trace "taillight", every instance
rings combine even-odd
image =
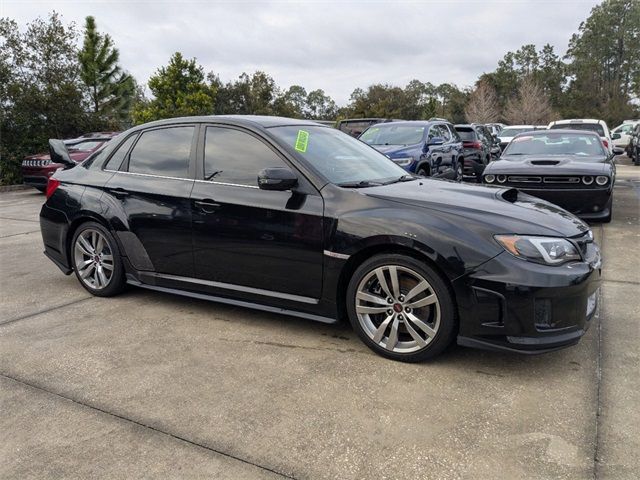
[[[54,178],[49,178],[48,180],[45,194],[47,199],[49,199],[53,194],[60,184],[60,181]]]
[[[474,142],[465,142],[464,141],[463,146],[469,148],[481,149],[482,148],[482,144],[480,141],[476,141]]]
[[[608,145],[608,140],[604,139],[602,139],[602,142],[605,148],[608,148],[609,144]]]

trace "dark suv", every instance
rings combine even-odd
[[[629,156],[633,161],[634,165],[640,166],[640,123],[637,123],[634,128],[630,135],[630,142],[627,150]]]
[[[428,121],[402,121],[373,125],[363,132],[359,139],[384,154],[397,164],[409,172],[425,176],[442,177],[462,181],[464,158],[462,141],[451,123],[444,120],[430,120]]]
[[[22,171],[23,183],[44,192],[49,178],[57,170],[64,165],[52,161],[48,153],[41,153],[25,157],[22,163]],[[112,138],[116,136],[119,132],[96,132],[87,134],[77,138],[64,140],[66,146],[69,153],[69,157],[76,163],[80,163]]]
[[[493,138],[488,131],[480,126],[473,124],[459,124],[454,127],[459,136],[461,137],[464,150],[463,154],[465,159],[463,174],[465,179],[474,179],[480,182],[482,178],[482,174],[486,166],[492,159],[492,150],[494,146]]]

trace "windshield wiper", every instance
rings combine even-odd
[[[382,183],[378,182],[374,182],[366,180],[361,180],[363,181],[355,182],[348,182],[338,183],[337,185],[341,187],[350,188],[363,188],[382,185]]]
[[[387,185],[400,182],[404,182],[411,181],[416,179],[418,178],[413,175],[404,175],[400,177],[384,183],[383,185]]]

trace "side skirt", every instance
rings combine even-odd
[[[333,324],[339,321],[333,318],[320,316],[292,310],[265,305],[206,294],[159,286],[146,284],[135,279],[131,276],[127,274],[127,283],[134,286],[162,292],[180,295],[198,299],[217,302],[237,306],[275,313],[298,317],[329,324]]]

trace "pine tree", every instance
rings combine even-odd
[[[80,64],[80,75],[82,80],[87,87],[92,109],[100,122],[116,123],[127,117],[135,92],[135,83],[132,77],[123,71],[118,64],[119,58],[119,53],[109,35],[102,35],[97,30],[94,17],[87,16],[85,26],[85,33],[83,47],[78,56]]]

